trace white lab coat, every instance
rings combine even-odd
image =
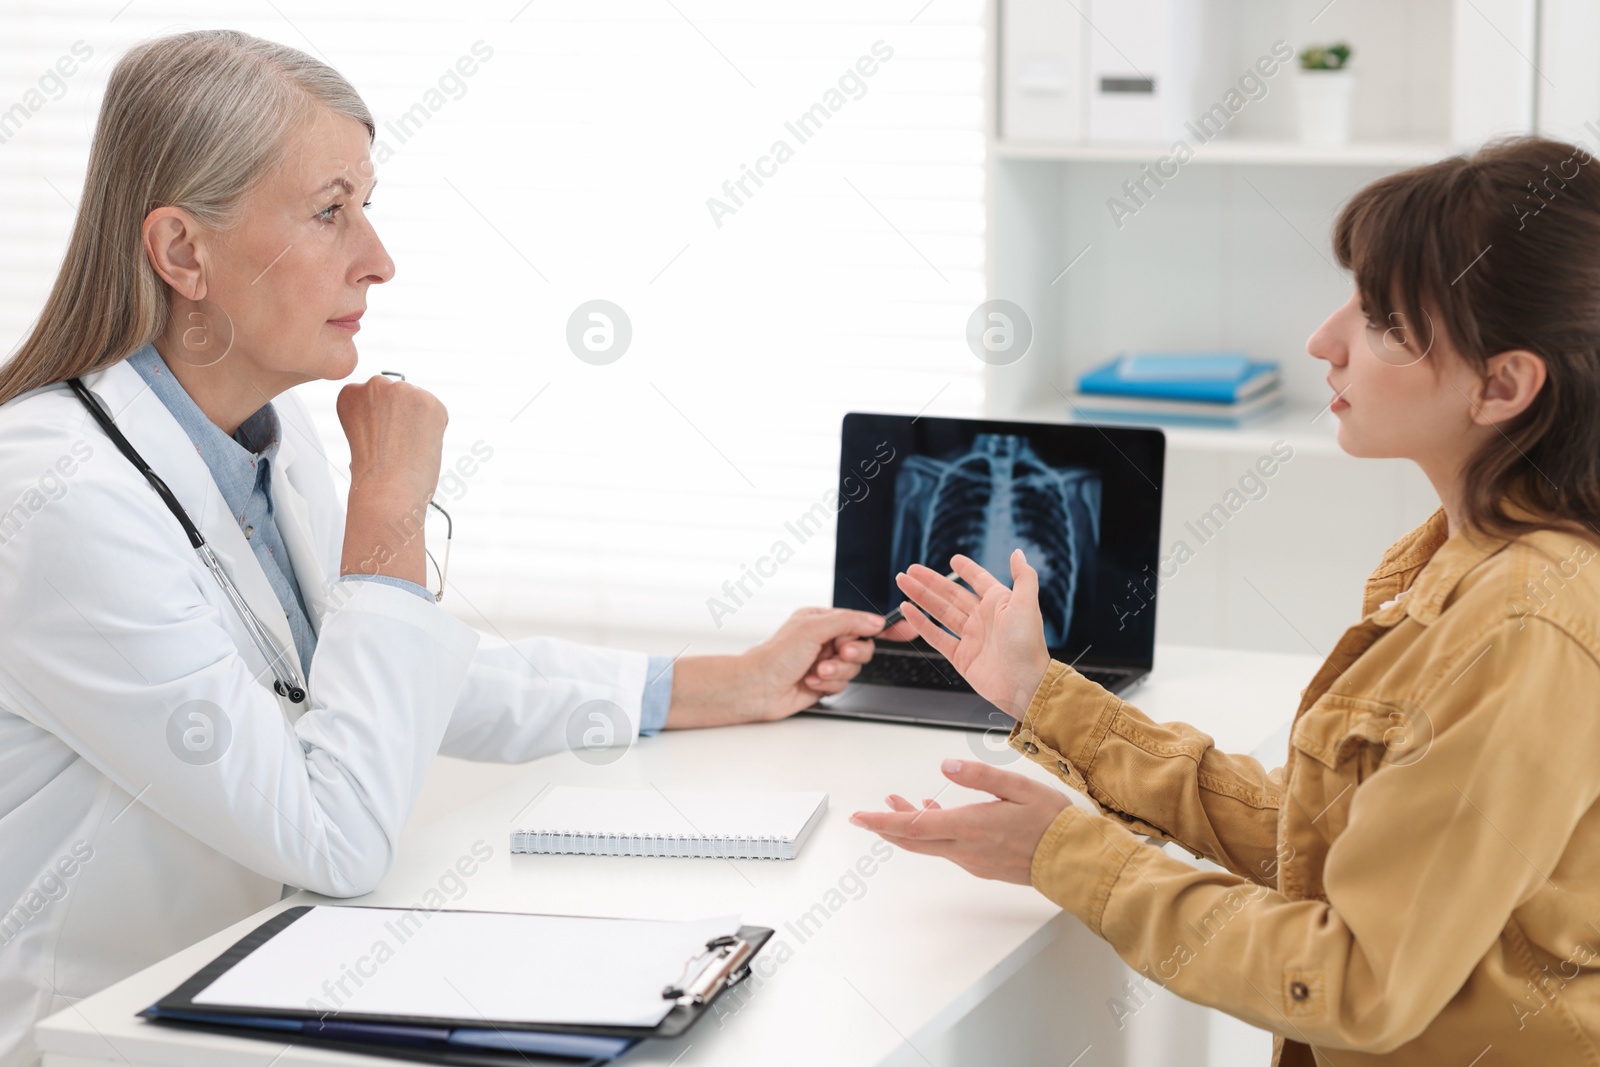
[[[279,524],[318,637],[304,706],[275,696],[266,662],[164,504],[64,384],[33,391],[0,408],[0,600],[0,1067],[34,1063],[33,1022],[280,899],[284,884],[342,897],[369,892],[393,865],[397,842],[435,753],[513,763],[563,748],[569,714],[585,700],[608,699],[631,718],[616,743],[636,739],[647,656],[544,639],[509,642],[476,631],[415,594],[380,582],[337,582],[343,539],[344,501],[301,400],[287,393],[276,400],[283,431],[273,489]],[[177,496],[253,609],[292,657],[294,646],[284,612],[208,469],[183,430],[131,366],[124,363],[85,377],[130,441]],[[196,726],[184,706],[222,709],[230,736],[222,756],[208,766],[187,762],[168,739]]]

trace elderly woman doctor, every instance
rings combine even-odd
[[[333,70],[298,51],[230,31],[203,31],[148,41],[122,57],[108,83],[72,240],[47,304],[30,336],[0,374],[0,563],[0,908],[0,1030],[0,1065],[32,1062],[32,1022],[280,898],[285,883],[344,898],[371,890],[393,863],[398,838],[435,754],[520,762],[561,749],[573,712],[591,700],[620,708],[617,744],[652,730],[782,718],[841,688],[867,657],[883,619],[862,612],[800,610],[771,639],[741,655],[664,661],[545,638],[511,643],[481,634],[443,612],[427,589],[420,519],[439,479],[445,408],[420,387],[381,376],[342,389],[337,410],[352,454],[346,503],[293,385],[351,375],[357,364],[354,334],[370,288],[395,270],[365,212],[374,121],[355,91]]]

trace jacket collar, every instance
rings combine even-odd
[[[1392,544],[1365,583],[1363,613],[1385,627],[1393,625],[1406,615],[1426,626],[1437,620],[1446,602],[1466,574],[1510,543],[1505,539],[1463,529],[1449,536],[1446,512],[1441,506],[1422,524]],[[1505,511],[1514,518],[1531,519],[1540,517],[1512,500],[1505,501]]]
[[[148,344],[126,360],[161,401],[199,453],[236,524],[240,521],[257,478],[256,462],[270,463],[268,500],[279,534],[283,538],[312,630],[320,636],[320,625],[329,605],[324,566],[309,524],[309,507],[293,481],[302,474],[295,460],[309,451],[327,459],[304,426],[281,419],[274,403],[269,401],[242,423],[236,440],[213,424],[172,374],[153,344]],[[246,555],[259,560],[245,544]]]
[[[324,560],[312,530],[310,506],[296,483],[301,480],[305,467],[328,462],[310,428],[296,419],[281,419],[281,428],[277,467],[272,476],[274,506],[280,534],[285,542],[312,628],[320,636],[321,624],[330,607],[330,592]],[[339,573],[335,562],[333,574]]]
[[[189,395],[153,344],[147,344],[127,359],[162,402],[191,440],[211,471],[231,512],[242,520],[252,493],[261,479],[261,465],[265,463],[267,471],[274,472],[279,468],[280,421],[272,403],[268,401],[241,423],[237,432],[230,436],[212,421]],[[267,483],[269,508],[272,501],[271,485],[273,480],[269,472]]]
[[[84,384],[101,400],[124,435],[170,489],[211,546],[229,577],[281,648],[293,655],[295,646],[282,606],[203,459],[176,419],[133,367],[123,361],[83,377]],[[316,627],[326,600],[322,588],[322,569],[305,525],[304,502],[299,493],[282,493],[279,503],[286,513],[279,523]],[[287,445],[279,455],[285,483],[297,450]],[[174,535],[186,545],[174,519]]]

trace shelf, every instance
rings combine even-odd
[[[1028,405],[1014,415],[1000,416],[1025,421],[1079,424],[1088,423],[1110,426],[1153,426],[1164,431],[1169,449],[1197,451],[1245,451],[1264,452],[1281,439],[1298,451],[1324,455],[1343,454],[1336,438],[1338,417],[1325,409],[1292,400],[1236,427],[1175,424],[1166,424],[1151,420],[1078,418],[1073,416],[1065,401],[1057,398],[1055,402]]]
[[[1397,142],[1371,142],[1332,146],[1309,145],[1288,141],[1221,139],[1191,147],[1193,155],[1188,164],[1336,165],[1363,166],[1410,166],[1432,162],[1461,151],[1458,147],[1441,143]],[[994,140],[990,149],[1001,159],[1151,163],[1170,153],[1171,143],[1111,144],[1025,142]]]

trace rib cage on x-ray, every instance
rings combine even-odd
[[[953,554],[964,553],[1009,585],[1011,551],[1020,546],[1040,575],[1040,603],[1048,647],[1057,648],[1065,645],[1077,592],[1095,566],[1099,537],[1102,483],[1098,472],[1088,468],[1054,468],[1042,461],[1024,436],[979,434],[967,451],[942,458],[914,455],[907,458],[896,475],[891,560],[893,575],[918,562],[944,573]]]

